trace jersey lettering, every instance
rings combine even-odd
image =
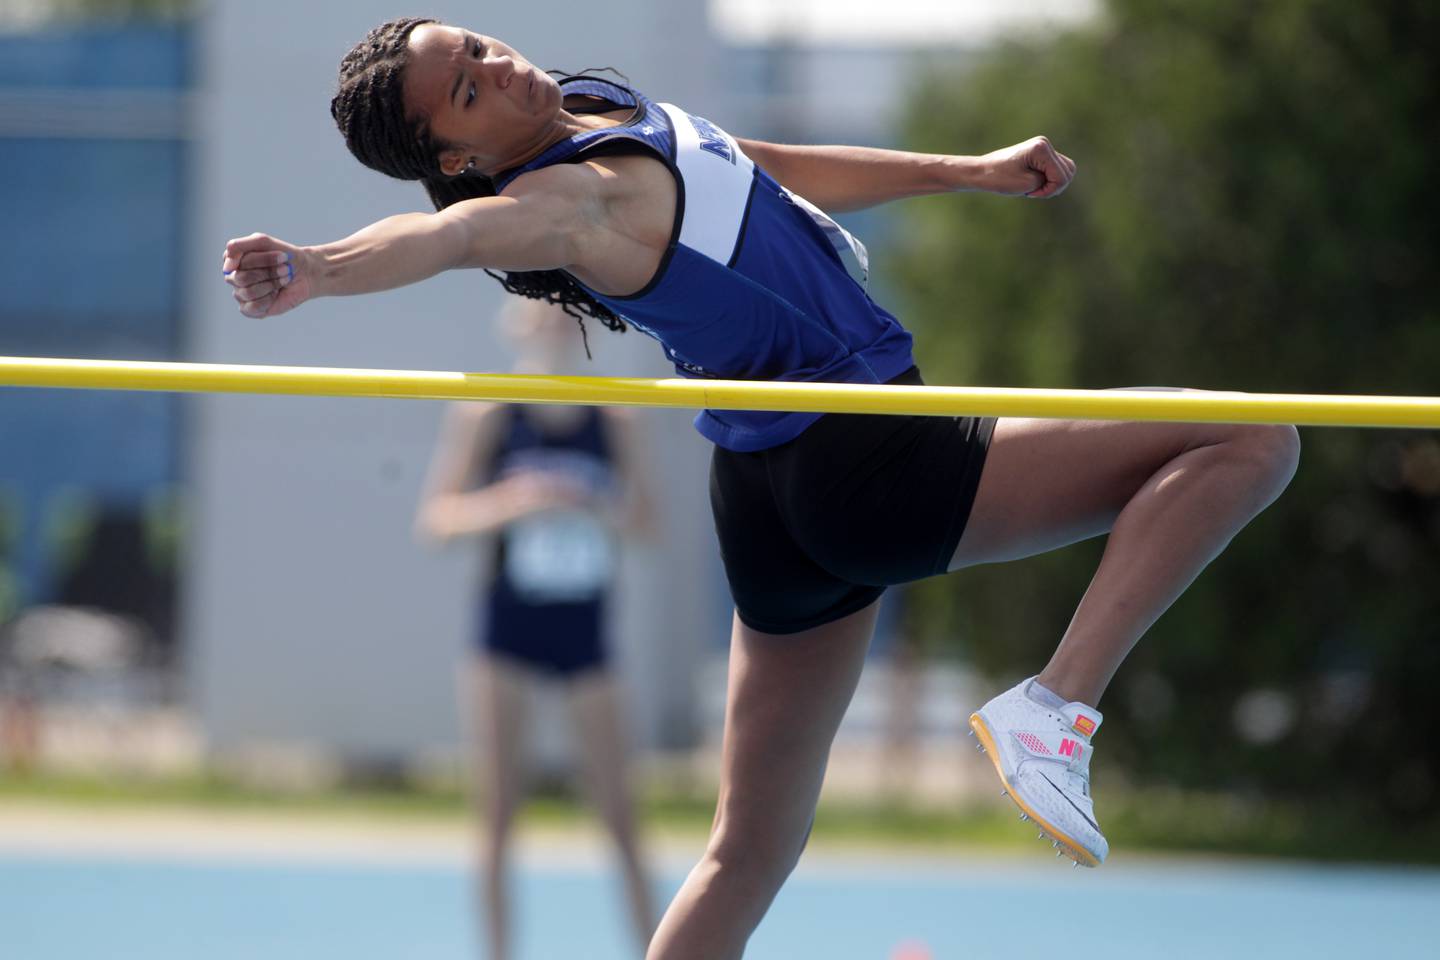
[[[707,120],[689,114],[689,121],[695,129],[699,137],[699,149],[719,157],[734,165],[736,160],[731,144],[725,134]]]

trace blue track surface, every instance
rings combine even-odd
[[[873,861],[842,863],[826,860],[802,868],[780,897],[746,956],[752,960],[884,960],[904,940],[924,941],[938,960],[1052,956],[1038,945],[1065,943],[1064,956],[1114,959],[1260,957],[1269,958],[1435,957],[1434,910],[1440,903],[1440,872],[1201,863],[1072,870],[1048,864],[957,861],[952,864]],[[468,909],[469,879],[459,867],[272,865],[56,857],[0,858],[0,954],[8,960],[256,958],[477,958]],[[522,867],[517,886],[522,958],[633,959],[624,940],[618,892],[603,869]],[[680,879],[672,870],[667,890]]]

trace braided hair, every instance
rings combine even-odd
[[[409,62],[408,38],[418,26],[440,22],[432,18],[399,18],[374,28],[340,60],[339,88],[331,103],[331,113],[351,152],[363,165],[399,180],[420,180],[437,211],[465,200],[497,195],[491,178],[471,171],[452,177],[441,170],[440,153],[456,146],[433,135],[427,119],[407,113],[404,98],[404,74]],[[494,272],[486,269],[510,293],[557,305],[578,321],[589,354],[584,318],[591,317],[610,330],[625,331],[626,321],[597,300],[568,274],[560,270]]]

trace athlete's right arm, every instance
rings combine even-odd
[[[577,506],[585,496],[572,482],[540,470],[522,470],[476,487],[477,474],[489,471],[501,440],[502,408],[494,404],[459,403],[451,406],[428,472],[414,527],[420,538],[442,544],[459,537],[491,534],[522,518],[549,509]]]
[[[435,214],[404,214],[383,219],[341,240],[316,246],[297,246],[260,233],[227,243],[221,267],[243,314],[254,318],[280,315],[315,297],[364,294],[412,284],[451,269],[484,267],[525,271],[563,268],[572,265],[593,205],[581,192],[581,184],[567,170],[551,168],[529,176],[507,195],[463,201]]]

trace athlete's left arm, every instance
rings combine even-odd
[[[865,147],[784,145],[744,139],[737,140],[745,153],[783,186],[829,212],[856,210],[910,197],[962,191],[981,191],[1041,199],[1053,197],[1064,191],[1076,172],[1073,160],[1056,150],[1047,138],[1042,136],[979,156],[925,154]]]

